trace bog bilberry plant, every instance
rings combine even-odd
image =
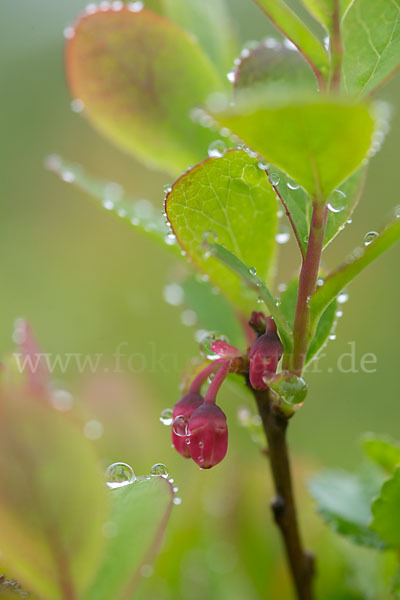
[[[105,2],[90,4],[74,25],[66,29],[66,70],[75,112],[82,112],[102,134],[150,167],[169,173],[174,183],[165,187],[165,214],[148,204],[128,198],[119,186],[95,180],[79,168],[54,155],[47,158],[48,167],[102,201],[103,206],[158,242],[178,260],[185,260],[205,277],[198,301],[204,305],[204,328],[213,309],[213,286],[221,292],[226,313],[234,311],[243,334],[228,324],[221,334],[209,334],[203,342],[205,362],[196,367],[170,417],[173,445],[182,457],[192,459],[202,470],[217,466],[228,450],[228,420],[218,402],[218,392],[225,379],[235,372],[254,397],[268,445],[268,456],[276,494],[272,502],[273,515],[281,532],[296,596],[300,600],[314,599],[315,559],[305,548],[299,526],[287,441],[288,424],[304,403],[307,394],[306,369],[331,337],[350,282],[400,238],[400,210],[398,206],[385,228],[367,234],[362,244],[341,264],[328,273],[320,266],[323,251],[350,221],[361,194],[369,162],[380,147],[388,127],[388,107],[371,97],[400,66],[400,6],[393,0],[301,0],[309,15],[304,20],[283,0],[256,0],[260,9],[278,30],[277,37],[250,43],[237,57],[237,42],[223,0],[147,0],[143,3]],[[364,446],[370,461],[368,475],[328,472],[313,479],[310,487],[323,517],[337,532],[361,545],[395,556],[400,549],[398,506],[400,499],[400,447],[390,440],[368,436]],[[298,275],[275,291],[273,277],[278,246],[289,240],[289,226],[296,242]],[[107,564],[86,598],[107,598]],[[390,562],[387,588],[400,598],[400,570]],[[64,580],[61,597],[35,586],[44,597],[78,598]],[[112,598],[128,598],[113,588]]]

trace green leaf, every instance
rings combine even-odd
[[[106,525],[106,529],[110,531],[109,538],[103,561],[91,588],[84,596],[84,600],[122,600],[132,597],[141,576],[140,572],[141,566],[153,560],[161,542],[173,504],[173,493],[170,483],[162,477],[152,477],[151,479],[143,478],[130,485],[115,489],[110,492],[112,499],[112,508],[110,521]]]
[[[275,299],[264,282],[256,273],[256,269],[247,266],[231,252],[219,244],[212,243],[207,245],[211,253],[220,261],[243,279],[249,288],[253,289],[259,293],[259,297],[265,304],[276,323],[285,352],[290,353],[293,344],[292,337],[292,332],[282,313],[281,312]]]
[[[212,64],[193,37],[178,26],[163,17],[144,9],[133,13],[127,5],[120,11],[107,10],[84,16],[77,23],[74,35],[67,41],[66,58],[67,74],[71,93],[84,103],[85,113],[97,128],[119,146],[150,166],[176,174],[191,164],[203,158],[212,139],[212,133],[192,121],[189,114],[191,109],[205,101],[210,93],[221,88],[221,82]]]
[[[312,214],[312,203],[308,194],[297,184],[282,171],[271,165],[268,173],[278,175],[279,183],[274,187],[281,201],[286,213],[290,215],[292,226],[295,230],[296,238],[304,258],[306,254]],[[328,200],[328,204],[338,211],[329,210],[324,243],[325,248],[345,226],[357,206],[365,178],[366,169],[359,169],[346,180],[338,189],[333,191]]]
[[[343,84],[346,91],[360,97],[370,93],[379,86],[399,68],[400,62],[400,5],[394,0],[354,0],[346,14],[342,24],[342,33],[344,48],[343,73]]]
[[[346,262],[329,275],[325,280],[323,285],[317,289],[311,298],[310,303],[310,313],[312,323],[315,323],[324,310],[331,302],[344,288],[349,283],[364,269],[400,239],[400,218],[396,218],[374,241],[367,246],[360,247],[356,249]]]
[[[211,61],[217,68],[224,80],[229,69],[237,53],[237,41],[234,34],[231,20],[224,0],[162,0],[162,11],[170,20],[176,23],[185,30],[191,32],[197,39],[200,45],[208,55]]]
[[[2,415],[0,422],[0,517],[2,564],[10,574],[38,597],[63,600],[68,597],[81,597],[97,569],[104,544],[102,526],[108,515],[107,489],[98,470],[98,460],[88,442],[75,424],[54,410],[29,398],[25,399],[15,394],[11,397],[2,393],[1,399]]]
[[[254,0],[267,15],[275,27],[289,39],[299,50],[310,64],[319,80],[328,73],[329,63],[327,54],[321,43],[308,28],[303,22],[289,7],[284,0]]]
[[[258,95],[251,97],[247,94],[242,94],[235,106],[219,112],[210,110],[213,117],[220,126],[228,128],[265,159],[283,170],[309,193],[316,201],[326,201],[333,190],[358,168],[366,156],[371,144],[375,126],[375,122],[371,107],[366,104],[356,104],[321,96],[302,100],[266,95]]]
[[[380,437],[373,434],[369,434],[363,437],[363,448],[368,457],[384,469],[390,473],[393,473],[396,468],[400,465],[400,444],[387,437]]]
[[[335,9],[338,3],[340,12],[339,17],[342,18],[348,8],[355,0],[302,0],[302,2],[309,11],[312,16],[317,20],[330,32],[332,31],[332,22]]]
[[[249,88],[261,88],[271,84],[279,84],[284,83],[297,88],[317,91],[317,82],[314,74],[309,65],[295,48],[283,44],[279,41],[268,37],[266,40],[260,43],[250,51],[244,52],[235,71],[235,86],[238,91]]]
[[[372,519],[371,527],[387,545],[389,548],[400,549],[400,514],[399,510],[400,500],[400,469],[397,469],[392,477],[383,484],[380,495],[372,505],[373,521]]]
[[[328,307],[322,315],[308,349],[306,360],[306,364],[310,362],[318,353],[326,343],[335,326],[336,320],[336,312],[337,304],[335,300]],[[296,279],[291,281],[281,296],[280,303],[280,309],[292,329],[293,327],[296,308],[298,288],[298,280]]]
[[[208,275],[212,283],[220,288],[235,306],[247,311],[254,307],[256,298],[241,283],[240,279],[212,257],[207,257],[203,243],[205,234],[210,231],[217,236],[219,242],[236,254],[244,262],[254,267],[263,279],[267,279],[273,263],[277,222],[277,201],[273,189],[269,183],[265,172],[257,167],[257,160],[250,157],[244,150],[233,150],[218,158],[210,158],[187,172],[175,183],[166,200],[166,208],[167,216],[178,241],[190,260],[202,271]]]
[[[227,337],[230,343],[238,347],[242,347],[244,342],[243,338],[243,334],[237,318],[232,307],[224,297],[207,282],[199,281],[198,276],[191,275],[184,280],[181,284],[184,291],[184,301],[186,305],[196,313],[200,325],[210,331],[219,331]]]
[[[118,183],[102,180],[89,174],[79,165],[67,162],[57,155],[50,155],[46,160],[46,168],[55,173],[64,181],[72,184],[94,199],[97,204],[141,233],[154,240],[160,242],[176,255],[180,254],[176,241],[160,212],[158,212],[148,200],[144,199],[137,200],[127,194]]]
[[[379,539],[375,532],[370,529],[371,511],[370,507],[373,499],[379,492],[382,480],[378,473],[372,470],[356,474],[352,474],[345,471],[327,471],[313,478],[310,484],[310,491],[317,503],[319,513],[328,524],[338,533],[353,540],[356,544],[378,548],[384,547],[384,543]]]

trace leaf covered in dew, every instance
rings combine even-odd
[[[313,199],[322,202],[328,201],[329,195],[350,175],[359,167],[366,157],[372,144],[377,118],[376,112],[371,105],[365,103],[357,104],[341,98],[336,99],[324,96],[302,96],[298,97],[281,92],[273,94],[271,89],[268,93],[256,94],[244,93],[238,96],[234,105],[219,111],[209,110],[211,115],[220,127],[226,127],[240,138],[243,142],[269,162],[281,169],[308,192]]]
[[[262,279],[268,279],[273,264],[277,223],[277,199],[264,170],[259,168],[257,159],[250,157],[244,150],[232,150],[218,158],[210,158],[187,172],[175,182],[166,200],[167,217],[182,249],[186,252],[188,257],[232,302],[235,306],[247,312],[255,306],[256,294],[248,291],[241,283],[241,279],[213,257],[209,256],[204,245],[205,237],[218,242],[238,256],[243,262],[253,268]]]
[[[349,93],[358,96],[364,96],[372,92],[389,78],[400,66],[400,4],[393,0],[354,0],[347,11],[342,24],[342,33],[344,49],[343,70],[343,87]]]
[[[235,78],[234,82],[236,90],[253,89],[260,89],[273,83],[284,83],[300,89],[309,89],[317,92],[317,81],[311,67],[297,50],[295,46],[283,43],[273,38],[267,38],[256,46],[243,52],[234,74]]]
[[[108,510],[107,490],[98,468],[98,461],[90,445],[77,426],[55,410],[44,405],[33,398],[14,393],[10,395],[2,390],[0,404],[0,521],[1,537],[0,541],[1,561],[6,571],[38,597],[63,600],[67,597],[81,597],[98,567],[104,542],[101,525],[107,520]]]
[[[150,166],[176,174],[204,157],[212,137],[212,133],[190,119],[190,110],[205,101],[209,94],[222,88],[221,82],[211,62],[194,38],[180,27],[167,19],[146,9],[133,10],[135,3],[118,10],[98,10],[92,14],[85,14],[76,23],[74,33],[67,42],[66,53],[66,70],[71,94],[83,103],[85,113],[94,125],[113,142]]]
[[[103,558],[95,578],[88,592],[83,596],[83,600],[124,600],[132,597],[141,577],[141,566],[151,563],[159,549],[173,504],[173,493],[171,485],[163,476],[152,476],[148,478],[138,479],[132,484],[123,486],[110,491],[111,499],[111,512],[108,520],[103,527],[107,543]]]

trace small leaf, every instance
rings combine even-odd
[[[345,287],[350,282],[365,268],[400,239],[400,218],[396,218],[383,232],[376,237],[373,242],[366,246],[358,248],[349,258],[346,263],[339,267],[326,278],[323,285],[318,288],[311,298],[310,303],[310,310],[311,320],[314,324],[325,309],[332,301]]]
[[[237,135],[252,149],[285,172],[308,192],[316,201],[327,201],[330,194],[353,172],[357,169],[365,158],[372,142],[375,125],[371,107],[365,104],[354,104],[325,97],[316,97],[300,100],[286,99],[265,95],[250,96],[244,92],[233,107],[219,112],[210,111],[212,115],[219,125],[228,128]]]
[[[244,262],[257,270],[261,278],[267,279],[273,263],[277,222],[277,199],[264,171],[258,168],[256,159],[252,158],[243,150],[228,151],[222,158],[210,158],[187,172],[175,183],[166,200],[167,217],[182,248],[197,267],[209,276],[213,284],[219,287],[235,306],[246,311],[255,306],[255,295],[248,292],[241,284],[240,279],[212,257],[208,257],[203,242],[207,234],[233,252]]]
[[[275,299],[264,282],[257,275],[254,268],[250,268],[246,265],[231,252],[219,244],[208,244],[209,251],[220,261],[231,269],[235,273],[240,276],[250,289],[253,289],[259,293],[259,298],[264,302],[275,322],[277,326],[281,340],[286,352],[289,353],[292,349],[292,332],[282,313],[281,312]]]
[[[122,600],[132,597],[141,576],[140,571],[142,565],[147,564],[153,560],[162,540],[172,506],[173,495],[170,483],[162,477],[153,477],[149,479],[139,479],[134,483],[111,491],[112,507],[110,519],[105,525],[105,530],[109,538],[103,561],[91,588],[84,596],[84,600]]]
[[[289,7],[284,0],[254,0],[270,19],[274,26],[290,40],[298,49],[309,63],[320,82],[328,72],[329,65],[327,53],[321,43],[308,28],[303,22]]]
[[[210,131],[201,128],[190,119],[190,110],[205,100],[210,93],[221,88],[221,84],[213,66],[192,36],[176,25],[163,17],[144,9],[139,12],[132,12],[127,4],[121,11],[107,10],[84,16],[77,22],[74,35],[67,41],[66,58],[67,75],[72,95],[83,102],[87,116],[100,131],[125,150],[130,152],[150,166],[176,174],[192,163],[202,160],[212,139]]]
[[[383,484],[380,495],[372,505],[373,521],[372,519],[371,527],[387,545],[389,548],[400,549],[400,513],[398,509],[400,504],[400,469],[397,469],[392,478],[388,480]]]
[[[337,304],[335,300],[328,307],[322,315],[315,332],[314,336],[310,342],[306,359],[306,364],[310,362],[318,353],[326,343],[335,326]],[[286,290],[282,293],[280,303],[280,308],[288,323],[293,329],[296,308],[298,288],[298,280],[294,279],[287,287]]]
[[[371,512],[370,506],[373,499],[379,492],[382,479],[374,470],[357,474],[352,474],[345,471],[328,471],[313,478],[310,484],[310,491],[317,503],[318,510],[326,522],[338,533],[353,540],[357,544],[381,549],[385,545],[370,528]]]
[[[396,468],[400,465],[400,445],[387,437],[379,437],[373,434],[367,434],[363,440],[363,448],[367,456],[388,472],[393,473]]]
[[[360,97],[370,93],[379,86],[399,68],[400,62],[400,6],[395,0],[354,0],[347,12],[342,24],[342,33],[344,48],[343,75],[343,84],[346,91]]]
[[[23,398],[16,394],[9,396],[2,393],[1,399],[0,442],[0,498],[1,560],[8,573],[39,597],[63,600],[68,597],[81,597],[98,566],[103,546],[102,524],[107,520],[108,511],[106,488],[98,469],[98,461],[89,444],[77,427],[56,411],[28,398]]]
[[[137,200],[127,195],[122,187],[117,183],[99,179],[85,172],[81,166],[65,161],[57,155],[50,155],[46,160],[45,165],[49,170],[55,173],[64,181],[73,185],[96,200],[96,205],[100,203],[101,207],[117,217],[124,220],[127,224],[146,236],[166,245],[175,255],[179,255],[179,249],[175,239],[160,212],[157,211],[149,201],[145,199]]]
[[[254,87],[261,88],[273,83],[285,83],[301,89],[306,88],[317,92],[317,82],[314,74],[309,65],[295,47],[289,47],[274,39],[269,38],[259,44],[249,52],[245,52],[241,58],[235,72],[235,86],[237,90],[241,90]]]
[[[243,335],[237,318],[232,307],[224,297],[207,282],[199,281],[197,276],[191,275],[184,280],[181,284],[184,291],[184,301],[186,305],[196,313],[200,326],[210,331],[221,331],[229,340],[233,344],[239,347],[243,347]]]

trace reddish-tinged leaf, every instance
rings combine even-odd
[[[152,167],[163,169],[175,174],[205,156],[209,143],[216,136],[191,121],[189,112],[192,108],[204,102],[210,93],[220,88],[221,84],[213,66],[194,38],[178,26],[163,17],[145,9],[138,12],[131,11],[128,5],[119,11],[107,10],[84,15],[75,25],[74,33],[67,42],[66,55],[67,76],[72,95],[82,101],[87,115],[97,128],[118,145]]]

